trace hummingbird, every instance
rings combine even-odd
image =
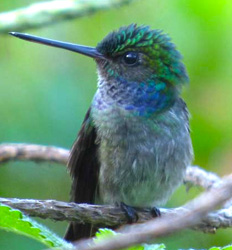
[[[130,24],[110,33],[95,47],[91,47],[53,40],[16,32],[11,32],[10,34],[22,39],[68,50],[93,58],[96,62],[98,78],[97,90],[85,117],[81,128],[71,150],[68,166],[72,179],[71,200],[77,203],[102,204],[120,204],[129,217],[134,218],[133,207],[147,207],[152,208],[165,204],[177,187],[182,184],[186,169],[193,159],[193,153],[189,125],[189,113],[185,102],[181,99],[180,94],[182,87],[188,83],[188,78],[185,67],[182,61],[182,57],[169,37],[160,30],[154,29],[144,25]],[[92,228],[91,224],[79,224],[71,221],[64,239],[71,241],[90,236]]]

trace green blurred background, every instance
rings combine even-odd
[[[94,46],[110,31],[124,25],[134,22],[141,24],[147,24],[154,28],[162,29],[171,36],[184,57],[184,61],[188,70],[190,78],[190,85],[184,91],[183,95],[192,115],[191,123],[192,137],[195,153],[195,163],[222,176],[231,172],[232,168],[232,86],[231,82],[232,72],[232,0],[140,0],[122,8],[99,12],[93,15],[70,21],[63,22],[44,28],[26,31],[33,34],[55,39]],[[16,142],[35,143],[70,148],[75,138],[96,89],[96,83],[97,79],[94,61],[77,54],[21,41],[7,35],[0,37],[0,132],[0,142]],[[12,163],[1,165],[0,172],[0,197],[32,198],[37,199],[53,199],[69,201],[70,179],[64,166],[46,163],[38,164],[32,162]],[[232,242],[232,229],[224,230],[220,229],[215,236],[187,230],[158,241],[166,244],[168,250],[195,248],[201,249],[216,245],[222,246]],[[32,240],[10,233],[0,232],[0,249],[43,249],[44,246]],[[167,206],[178,206],[197,195],[201,190],[193,187],[187,194],[183,186],[173,196]],[[35,1],[21,0],[15,1],[1,1],[0,6],[1,12],[23,7]],[[60,235],[64,233],[67,223],[39,220]]]

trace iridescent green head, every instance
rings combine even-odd
[[[132,114],[144,116],[161,112],[165,110],[173,104],[177,98],[182,85],[188,81],[184,65],[181,61],[181,56],[168,36],[164,34],[159,30],[153,30],[146,26],[137,26],[135,23],[108,34],[95,48],[47,39],[11,31],[11,35],[30,41],[70,50],[90,57],[95,59],[97,63],[99,75],[99,79],[98,92],[92,104],[100,109],[106,108],[110,105],[117,105]]]
[[[124,78],[129,81],[135,81],[146,82],[152,79],[161,81],[177,88],[188,81],[188,78],[183,64],[181,61],[182,58],[180,54],[176,49],[174,44],[170,42],[170,38],[159,30],[153,30],[148,27],[150,26],[137,26],[136,24],[132,24],[125,27],[121,27],[120,29],[109,34],[97,45],[96,49],[109,59],[101,68],[101,73],[105,75],[109,74],[109,76],[115,77],[119,76]]]

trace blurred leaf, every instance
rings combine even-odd
[[[224,250],[232,250],[232,245],[229,245],[223,248],[221,249]]]
[[[1,228],[7,231],[11,231],[12,232],[30,237],[44,244],[49,247],[62,247],[71,248],[71,244],[68,243],[64,241],[64,240],[57,236],[46,228],[35,221],[24,215],[21,211],[14,209],[11,208],[11,207],[0,204],[0,228]]]
[[[144,248],[144,250],[165,250],[166,248],[164,244],[154,244],[150,245],[146,244],[143,244]]]
[[[146,244],[143,244],[131,247],[124,249],[125,250],[165,250],[165,248],[164,244],[150,244],[152,245]],[[118,234],[114,231],[110,229],[105,228],[101,228],[96,234],[95,242],[99,242],[99,241],[107,239],[114,236]]]
[[[232,250],[232,245],[229,245],[222,248],[220,247],[213,247],[208,250]]]

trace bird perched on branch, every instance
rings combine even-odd
[[[139,26],[132,24],[107,35],[95,48],[61,42],[19,33],[11,32],[15,36],[27,40],[66,49],[91,57],[96,61],[98,76],[98,88],[83,123],[77,138],[72,148],[68,165],[72,178],[72,201],[79,203],[89,203],[120,204],[131,221],[136,220],[136,215],[132,207],[152,207],[164,204],[177,187],[182,183],[186,168],[191,162],[193,155],[191,140],[189,132],[189,115],[186,105],[179,95],[182,87],[188,80],[185,68],[181,60],[181,56],[168,36],[164,34],[159,30],[153,30],[146,26]],[[91,225],[71,222],[65,238],[70,241],[90,236],[91,230]]]

